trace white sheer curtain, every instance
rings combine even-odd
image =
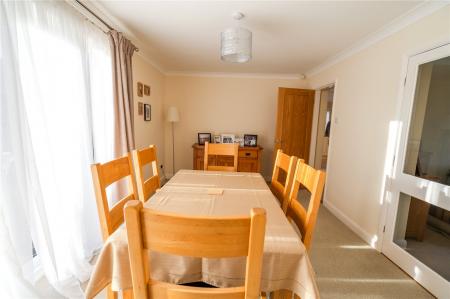
[[[1,119],[2,125],[0,138],[1,160],[1,188],[0,215],[4,216],[0,226],[0,235],[11,248],[5,247],[4,252],[14,252],[14,259],[9,258],[29,281],[33,281],[36,265],[40,264],[48,280],[58,292],[67,297],[73,298],[83,296],[79,283],[88,280],[91,269],[89,261],[95,250],[102,246],[89,166],[93,162],[109,160],[113,157],[114,120],[110,45],[106,35],[84,19],[66,3],[61,1],[1,1],[2,24]],[[32,258],[32,240],[36,249],[37,258]],[[23,281],[22,287],[28,283]]]

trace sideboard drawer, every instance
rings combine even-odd
[[[256,150],[240,150],[239,153],[239,157],[248,158],[254,158],[254,159],[258,158],[258,151]]]

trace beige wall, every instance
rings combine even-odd
[[[168,106],[177,106],[180,112],[181,121],[175,125],[175,145],[176,169],[192,168],[192,145],[197,139],[197,132],[248,134],[258,134],[258,143],[265,148],[262,169],[265,176],[270,176],[272,151],[275,128],[277,87],[317,88],[336,82],[332,129],[330,144],[331,154],[328,159],[327,195],[326,205],[369,243],[379,247],[381,220],[383,179],[389,123],[396,120],[399,103],[399,95],[404,57],[425,49],[450,38],[450,8],[448,6],[411,25],[389,37],[309,78],[305,81],[284,79],[211,77],[195,76],[163,76],[136,54],[134,61],[134,81],[140,80],[152,86],[152,97],[143,99],[152,104],[152,121],[145,123],[141,116],[136,116],[136,140],[138,148],[154,142],[159,148],[158,155],[167,175],[172,173],[172,149],[170,125],[163,118]]]
[[[380,238],[380,214],[383,208],[380,204],[388,134],[389,123],[396,120],[401,82],[403,57],[441,42],[450,39],[450,7],[447,6],[431,15],[335,65],[309,78],[308,81],[311,87],[316,88],[337,81],[335,92],[335,102],[333,110],[333,118],[332,133],[330,144],[331,152],[328,165],[327,192],[326,204],[361,236],[367,241],[379,246],[375,240]]]
[[[164,158],[164,143],[163,124],[164,120],[163,115],[163,106],[164,84],[165,76],[155,68],[137,53],[133,57],[133,73],[134,107],[135,131],[135,140],[137,149],[153,144],[157,145],[159,164],[163,164]],[[143,115],[138,115],[138,102],[142,102],[151,105],[151,121],[144,121]],[[137,88],[136,87],[138,81],[151,86],[151,92],[150,96],[137,97]]]
[[[307,86],[305,81],[294,79],[242,78],[218,77],[186,76],[167,76],[165,83],[165,110],[172,105],[178,107],[180,114],[180,122],[175,124],[175,162],[176,170],[183,168],[192,169],[192,144],[197,142],[197,132],[244,134],[257,134],[259,144],[264,148],[262,166],[263,176],[270,177],[271,173],[271,159],[273,151],[273,145],[275,130],[277,97],[278,87],[296,87],[301,88]],[[172,170],[172,143],[170,125],[166,122],[165,157],[166,173],[170,174]]]

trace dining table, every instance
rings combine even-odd
[[[286,290],[295,294],[304,299],[320,298],[315,278],[315,274],[299,232],[285,216],[278,201],[272,193],[262,175],[257,173],[208,171],[196,170],[180,170],[159,190],[144,203],[144,208],[194,216],[232,216],[249,215],[251,208],[259,207],[266,210],[266,225],[261,283],[261,291],[269,294],[275,291]],[[231,258],[203,258],[179,256],[155,252],[148,252],[151,265],[150,274],[151,279],[177,284],[203,282],[216,287],[232,287],[245,285],[245,257]],[[106,241],[98,256],[85,292],[86,298],[93,298],[110,284],[113,291],[118,291],[132,289],[132,281],[129,261],[126,228],[123,224]]]

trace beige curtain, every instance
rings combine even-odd
[[[133,106],[133,89],[132,66],[132,55],[137,48],[119,32],[112,30],[109,33],[113,66],[114,102],[115,100],[115,119],[116,123],[115,132],[115,153],[116,157],[122,156],[135,148],[134,133]]]

